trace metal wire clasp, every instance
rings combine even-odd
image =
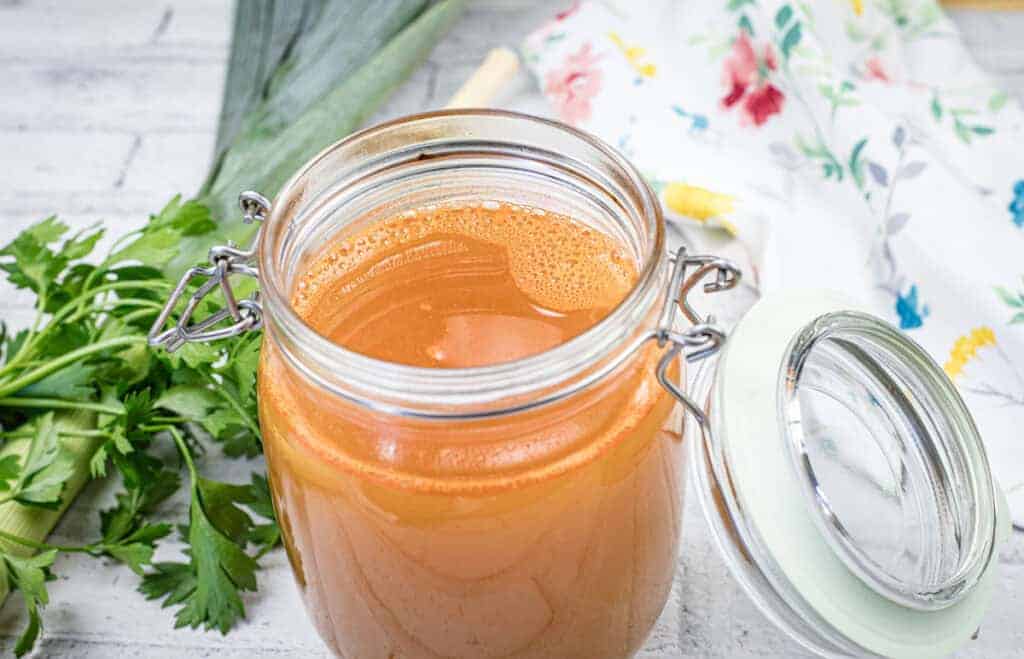
[[[169,352],[174,352],[187,342],[206,342],[235,336],[251,330],[258,330],[262,325],[262,311],[258,290],[246,299],[238,300],[231,284],[231,275],[258,277],[258,271],[252,264],[256,249],[244,250],[230,244],[211,247],[209,254],[210,267],[192,267],[182,277],[148,333],[148,344],[154,347],[162,346]],[[261,194],[247,190],[240,195],[239,202],[245,223],[262,222],[270,208],[270,202]],[[213,289],[220,287],[226,307],[196,322],[192,322],[192,318],[200,304]],[[206,278],[189,298],[176,324],[168,330],[164,328],[192,281]],[[254,247],[258,242],[258,235],[253,241]]]
[[[719,351],[726,338],[726,333],[716,324],[713,316],[702,317],[692,306],[688,298],[689,293],[702,281],[706,280],[703,287],[704,293],[716,293],[734,288],[741,280],[741,272],[731,261],[708,255],[688,255],[685,247],[681,247],[672,260],[674,264],[669,286],[669,292],[664,303],[658,325],[657,338],[659,346],[671,344],[659,362],[656,373],[660,384],[682,403],[701,425],[706,425],[707,421],[703,408],[691,398],[689,394],[669,378],[668,370],[678,355],[682,352],[687,362],[692,363],[708,358]],[[674,330],[674,321],[677,308],[692,325],[684,330]]]

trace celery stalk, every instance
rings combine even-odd
[[[71,437],[61,439],[74,455],[75,472],[65,484],[59,507],[53,510],[27,506],[11,501],[0,505],[0,531],[36,542],[44,542],[67,508],[90,479],[90,460],[103,440],[96,438],[82,438]],[[54,421],[58,431],[86,430],[90,428],[96,415],[88,412],[60,414]],[[29,439],[10,441],[0,451],[0,458],[13,454],[23,458],[29,444]],[[28,556],[34,554],[35,550],[16,543],[0,540],[0,551],[19,556]],[[0,605],[9,593],[9,584],[4,563],[0,560]]]

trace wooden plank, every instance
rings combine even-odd
[[[47,59],[63,59],[115,54],[130,56],[192,57],[224,57],[229,37],[230,2],[204,0],[175,0],[171,2],[139,2],[135,0],[104,0],[100,2],[85,0],[23,0],[0,3],[0,60]]]
[[[27,131],[0,131],[0,171],[6,172],[5,186],[0,189],[0,208],[62,208],[48,201],[70,196],[78,200],[70,210],[93,206],[98,202],[132,199],[132,209],[156,211],[174,194],[192,195],[202,182],[213,149],[213,132],[136,134],[97,132],[43,132]]]
[[[213,151],[215,136],[211,131],[188,134],[169,133],[147,134],[143,137],[135,158],[125,172],[123,188],[134,193],[150,193],[151,210],[158,211],[174,194],[182,194],[187,197],[195,194],[205,177]],[[216,119],[211,116],[210,123]]]
[[[0,190],[0,205],[24,194],[44,194],[53,191],[110,190],[121,175],[135,140],[132,135],[121,133],[104,133],[100,134],[45,132],[25,130],[0,131],[0,171],[4,172],[4,184]]]
[[[941,0],[941,4],[948,8],[966,8],[978,10],[1024,10],[1024,0]]]
[[[249,620],[225,636],[217,632],[173,628],[173,611],[161,608],[158,602],[146,602],[136,590],[138,578],[123,566],[76,555],[62,556],[54,567],[56,572],[66,576],[49,584],[51,603],[45,611],[47,628],[38,656],[123,656],[130,653],[142,656],[167,656],[177,648],[177,657],[227,653],[232,656],[274,655],[281,651],[310,656],[328,656],[307,620],[283,552],[275,552],[262,560],[264,568],[260,573],[262,593],[245,595],[245,603]],[[0,614],[0,630],[12,630],[20,623],[17,606],[7,605]],[[11,640],[7,637],[0,647],[9,652]],[[11,604],[16,604],[17,596],[13,596]]]
[[[152,60],[119,56],[102,58],[87,58],[74,62],[59,59],[19,60],[3,64],[5,88],[9,91],[0,107],[0,130],[45,130],[51,132],[91,131],[134,132],[179,132],[210,131],[219,109],[224,64],[221,58],[194,60],[172,58]]]

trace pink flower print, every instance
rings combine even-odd
[[[569,8],[560,12],[555,15],[555,21],[563,21],[574,14],[579,10],[581,5],[580,0],[574,0]]]
[[[782,111],[785,97],[779,89],[767,81],[767,73],[777,68],[777,60],[770,44],[765,44],[760,60],[746,31],[741,31],[734,42],[730,56],[725,60],[723,68],[723,83],[728,91],[721,101],[724,108],[731,108],[740,102],[741,118],[744,123],[761,126],[772,116]]]
[[[575,125],[590,118],[591,112],[591,100],[600,92],[602,81],[602,73],[596,66],[599,57],[593,54],[590,43],[583,45],[576,53],[569,56],[560,68],[548,72],[545,81],[545,92],[553,102],[561,119],[567,123]]]
[[[783,107],[784,97],[781,91],[770,83],[765,83],[746,95],[742,106],[743,118],[757,126],[761,126],[773,115],[781,113]]]
[[[773,71],[777,70],[777,61],[774,52],[770,43],[766,43],[764,47],[763,56],[763,61],[768,70]]]
[[[731,107],[741,99],[757,75],[757,58],[750,40],[745,31],[741,32],[734,42],[731,56],[725,60],[723,71],[723,81],[728,90],[727,94],[721,101],[726,108]]]
[[[566,34],[562,24],[578,12],[582,6],[580,0],[574,0],[571,5],[564,10],[555,14],[552,19],[548,20],[537,30],[526,38],[527,49],[539,51],[564,38]]]
[[[881,61],[878,57],[872,57],[865,62],[866,73],[865,78],[871,80],[876,80],[887,84],[892,82]]]

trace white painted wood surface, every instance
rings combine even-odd
[[[76,227],[102,219],[115,235],[138,225],[173,194],[194,192],[203,175],[212,146],[230,29],[230,6],[211,0],[166,0],[160,3],[131,0],[0,0],[0,244],[5,243],[27,224],[54,212]],[[38,656],[99,657],[319,657],[327,654],[306,619],[282,551],[265,557],[259,592],[246,597],[248,620],[228,636],[172,628],[172,615],[136,593],[137,578],[126,568],[92,558],[72,557],[58,561]],[[677,582],[665,611],[641,658],[803,656],[800,649],[769,624],[728,577],[691,496],[687,509]],[[472,5],[465,18],[375,120],[441,106],[494,44],[515,44],[554,9],[544,0],[485,0]],[[992,609],[976,640],[960,654],[965,657],[1024,657],[1024,540],[1018,533],[1000,557],[1003,572]],[[980,63],[998,74],[1019,99],[1024,95],[1024,15],[960,12],[955,16]],[[95,536],[99,509],[110,504],[116,484],[99,481],[89,486],[54,534],[54,542],[73,544]],[[0,319],[17,326],[31,318],[27,297],[0,286]],[[221,460],[212,455],[201,468],[215,477],[240,481],[261,464]],[[0,644],[7,650],[24,622],[16,595],[0,611]],[[518,109],[542,109],[536,94],[525,87],[505,104]],[[167,515],[183,520],[187,501],[178,498],[167,505]],[[173,557],[175,548],[163,549],[159,558]]]

